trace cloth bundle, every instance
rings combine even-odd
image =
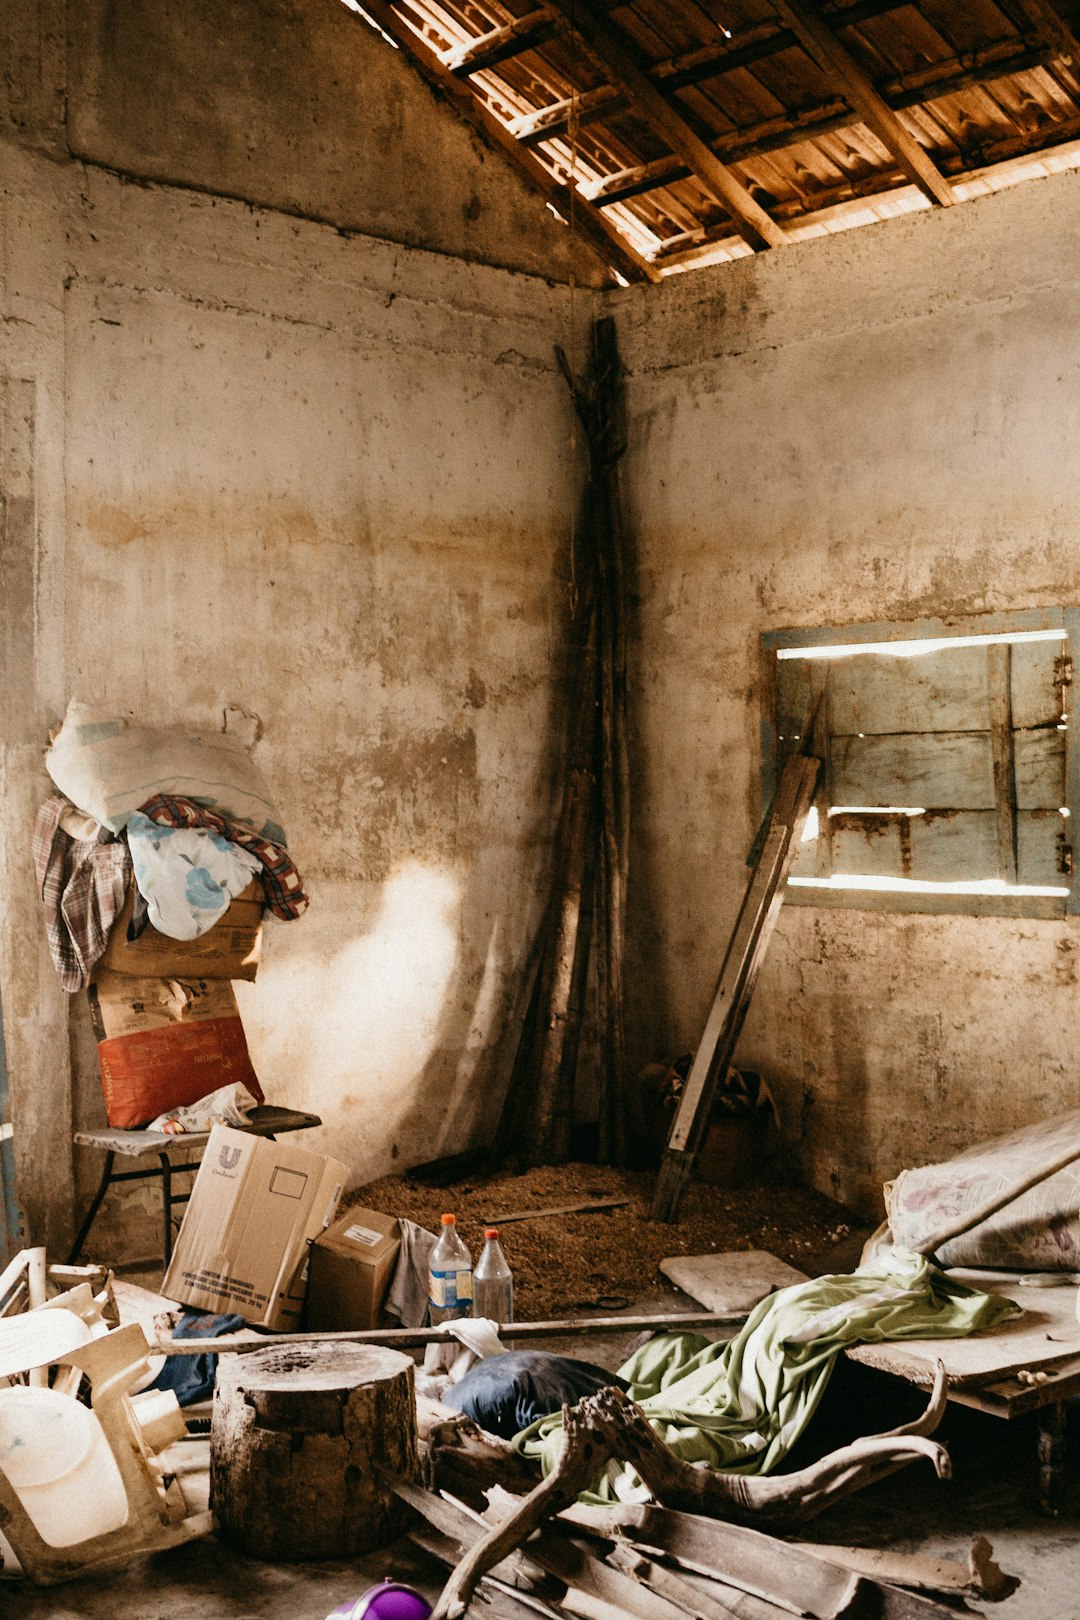
[[[263,1099],[229,980],[255,978],[265,909],[284,921],[300,917],[309,904],[266,783],[239,738],[149,727],[72,702],[45,762],[58,791],[37,812],[31,840],[48,946],[64,990],[88,990],[109,1125],[124,1129],[194,1130],[222,1116],[238,1123]]]
[[[714,1343],[697,1334],[668,1334],[650,1341],[618,1370],[657,1434],[680,1458],[724,1471],[763,1474],[773,1470],[802,1434],[818,1406],[841,1350],[851,1344],[896,1339],[960,1337],[1019,1313],[1019,1306],[1003,1296],[983,1294],[952,1279],[911,1251],[893,1250],[876,1266],[848,1275],[824,1276],[780,1291],[761,1301],[732,1341]],[[515,1437],[514,1446],[525,1455],[539,1459],[545,1475],[554,1467],[561,1443],[561,1413],[538,1420]],[[601,1503],[648,1500],[648,1491],[630,1466],[613,1461],[583,1500]]]

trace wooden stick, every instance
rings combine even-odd
[[[619,455],[618,364],[615,323],[607,317],[594,323],[593,336],[594,413],[589,439],[593,478],[597,487],[597,551],[600,610],[600,852],[598,887],[602,898],[600,934],[603,954],[598,966],[602,1033],[600,1159],[624,1165],[627,1155],[623,964],[625,902],[628,868],[630,786],[626,710],[626,570],[617,477]]]
[[[568,1205],[526,1210],[492,1217],[485,1224],[495,1227],[501,1227],[511,1223],[557,1216],[601,1211],[629,1206],[630,1198],[615,1198]]]
[[[727,950],[706,1024],[679,1102],[657,1180],[651,1211],[652,1218],[673,1222],[707,1128],[715,1090],[733,1056],[767,947],[782,903],[787,877],[798,853],[800,838],[813,802],[820,765],[820,760],[799,752],[786,761],[767,823],[761,850],[745,892]],[[803,731],[804,738],[811,734],[817,711],[816,705]]]
[[[574,1501],[591,1483],[608,1455],[589,1425],[587,1402],[578,1413],[563,1405],[563,1434],[560,1452],[553,1471],[525,1497],[517,1500],[510,1515],[482,1535],[452,1572],[433,1612],[432,1620],[461,1620],[481,1577],[524,1543],[545,1520]]]
[[[325,1343],[381,1344],[403,1349],[418,1348],[433,1342],[446,1342],[446,1328],[387,1329],[306,1333],[237,1333],[213,1339],[158,1339],[153,1349],[171,1355],[193,1355],[238,1352],[281,1345],[307,1345]],[[614,1315],[598,1318],[578,1318],[509,1323],[499,1327],[504,1338],[516,1340],[555,1336],[575,1337],[647,1329],[666,1332],[740,1326],[746,1319],[746,1313],[691,1312],[628,1316]]]
[[[533,1162],[562,1162],[568,1155],[572,1101],[565,1096],[573,1081],[565,1062],[568,1035],[576,1036],[578,1007],[571,1013],[594,800],[593,756],[596,724],[597,614],[595,591],[590,582],[580,609],[585,630],[578,658],[577,703],[572,725],[564,798],[557,838],[549,935],[541,965],[536,1025],[537,1051],[531,1092],[531,1119],[522,1147],[526,1157]]]

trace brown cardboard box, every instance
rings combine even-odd
[[[130,887],[125,904],[111,931],[101,963],[116,974],[142,978],[203,978],[255,980],[261,948],[264,890],[257,878],[230,904],[223,917],[203,935],[192,941],[175,941],[148,925],[138,939],[130,943],[126,937],[134,903],[134,887]]]
[[[218,1125],[210,1134],[163,1286],[165,1296],[204,1311],[241,1314],[248,1323],[280,1330],[298,1326],[307,1280],[309,1244],[332,1220],[349,1171],[335,1159]]]
[[[395,1268],[401,1245],[398,1219],[370,1209],[351,1208],[313,1243],[305,1326],[312,1330],[372,1329],[380,1325],[383,1304]]]
[[[98,1045],[99,1064],[109,1124],[125,1130],[145,1125],[167,1110],[192,1103],[226,1085],[242,1082],[261,1104],[264,1098],[250,1061],[245,1035],[231,984],[217,979],[139,979],[118,975],[96,966],[87,994]]]

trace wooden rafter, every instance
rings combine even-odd
[[[799,44],[794,33],[770,20],[739,31],[727,39],[680,53],[645,69],[648,78],[669,92],[693,86],[734,71],[746,68]],[[627,98],[615,85],[604,85],[575,97],[569,97],[520,118],[511,126],[519,139],[529,145],[564,133],[572,109],[580,127],[624,106]],[[846,24],[862,21],[896,10],[902,0],[862,0],[853,7],[828,9]]]
[[[947,207],[956,201],[951,187],[939,169],[885,101],[866,73],[827,25],[800,0],[771,0],[779,17],[798,37],[807,51],[838,84],[861,118],[877,135],[892,154],[903,171],[934,204]]]
[[[875,174],[856,188],[849,183],[831,187],[815,196],[813,209],[808,212],[794,201],[777,208],[778,219],[792,227],[826,225],[839,211],[862,204],[871,209],[898,186],[898,172]],[[665,267],[689,267],[720,249],[733,247],[740,241],[729,225],[725,223],[669,237],[654,255],[653,264]],[[1043,154],[1037,150],[1033,151],[1019,138],[1009,138],[995,144],[987,151],[985,163],[976,169],[966,168],[960,158],[953,159],[948,168],[948,177],[956,184],[977,181],[999,164],[1037,159]],[[1056,144],[1080,142],[1080,116],[1058,127]]]
[[[566,24],[545,6],[479,36],[467,44],[441,54],[440,60],[454,75],[465,77],[486,71],[523,52],[545,42],[558,32],[566,32]]]
[[[784,232],[753,197],[748,189],[721,161],[687,121],[684,111],[673,97],[653,84],[639,63],[628,40],[607,18],[580,0],[555,0],[559,10],[568,18],[572,28],[650,126],[691,169],[733,219],[741,236],[756,250],[779,245],[787,240]]]
[[[478,99],[465,81],[455,75],[440,57],[400,15],[387,0],[364,0],[364,12],[408,53],[426,80],[445,96],[489,142],[505,152],[536,189],[543,193],[567,222],[573,218],[575,229],[605,264],[616,268],[627,280],[657,280],[657,272],[633,247],[606,216],[560,182],[532,153],[524,149],[505,126]]]
[[[958,53],[931,61],[879,43],[873,79],[862,65],[856,28],[874,18],[896,12],[894,31],[910,32],[905,11],[921,12],[921,0],[771,0],[771,12],[721,38],[722,29],[682,36],[681,49],[658,60],[623,17],[620,0],[523,0],[522,15],[512,16],[506,0],[469,11],[460,0],[372,0],[363,11],[407,52],[428,82],[511,160],[604,261],[630,279],[648,279],[728,251],[779,245],[794,226],[824,221],[862,198],[868,202],[911,181],[937,205],[955,202],[952,184],[1000,162],[1073,140],[1080,117],[1080,0],[995,0],[1000,17]],[[783,83],[771,115],[733,129],[724,110],[731,94],[743,106],[754,77],[765,90]],[[763,160],[761,189],[732,166]],[[691,185],[639,205],[634,200],[689,181]],[[579,144],[578,130],[596,126]],[[512,65],[528,51],[532,62]],[[563,100],[535,105],[552,94]]]
[[[938,97],[1011,74],[1047,65],[1055,53],[1047,46],[1017,50],[1008,43],[989,48],[973,60],[958,57],[927,70],[901,77],[879,87],[879,92],[894,111],[931,101]],[[853,123],[853,113],[846,103],[835,99],[804,109],[800,114],[768,119],[721,137],[711,143],[722,160],[729,163],[742,162],[834,132]],[[586,195],[597,204],[608,206],[689,177],[690,170],[675,157],[668,156],[606,177],[586,188]]]
[[[616,86],[605,84],[562,100],[515,119],[509,127],[515,138],[525,147],[566,134],[572,115],[579,128],[602,117],[625,105],[625,96]]]
[[[1080,68],[1080,43],[1075,32],[1048,0],[1021,0],[1022,10],[1030,19],[1039,34],[1051,44],[1062,58],[1075,68]]]

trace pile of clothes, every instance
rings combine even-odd
[[[309,902],[263,776],[237,738],[173,732],[99,713],[73,701],[45,760],[57,790],[37,811],[32,845],[49,949],[65,991],[87,989],[95,1022],[109,1122],[124,1127],[144,1125],[166,1110],[191,1104],[206,1092],[241,1084],[256,1102],[263,1098],[250,1064],[229,979],[255,977],[258,926],[264,911],[289,922],[305,912]],[[212,948],[193,946],[218,927]]]

